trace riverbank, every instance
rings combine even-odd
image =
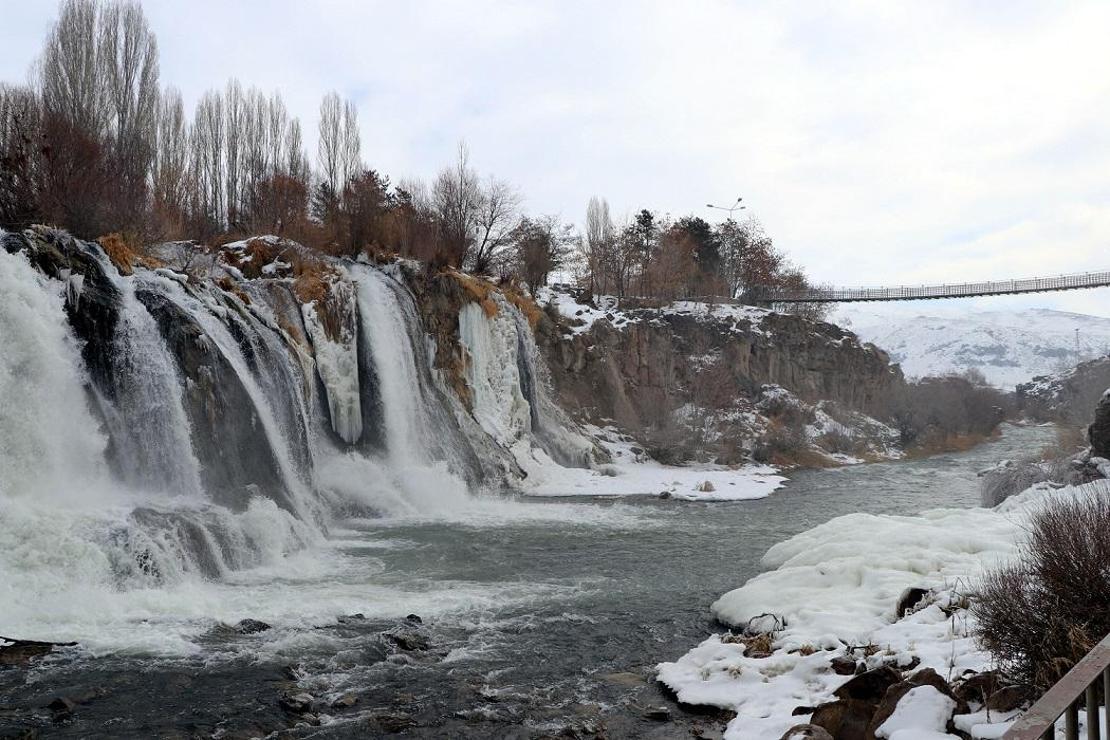
[[[1007,500],[995,508],[938,508],[911,517],[857,513],[836,518],[771,547],[760,562],[770,569],[717,599],[710,608],[715,618],[732,628],[732,632],[713,635],[677,660],[658,665],[658,678],[681,702],[735,712],[724,735],[729,740],[781,737],[790,728],[814,718],[826,727],[843,722],[877,726],[885,717],[881,703],[886,685],[925,678],[936,689],[938,712],[925,711],[901,718],[899,726],[934,738],[956,729],[976,738],[999,737],[1017,715],[1017,708],[1028,695],[1018,688],[994,698],[974,688],[988,679],[974,678],[994,668],[991,657],[974,640],[975,619],[968,607],[980,574],[1015,556],[1031,517],[1053,499],[1110,494],[1105,480],[1089,484],[1058,490],[1042,485]],[[867,702],[845,702],[848,682],[866,669],[885,682]],[[936,676],[920,673],[929,668]]]

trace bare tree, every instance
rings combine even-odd
[[[511,234],[519,218],[520,196],[517,190],[508,182],[490,176],[480,193],[474,216],[474,227],[475,235],[468,266],[475,272],[481,274],[487,273],[498,253],[509,243]]]
[[[116,163],[115,171],[120,180],[121,193],[131,207],[140,201],[153,152],[159,89],[158,84],[159,70],[157,42],[146,21],[141,6],[134,2],[113,2],[100,8],[98,61],[107,94]]]
[[[346,100],[343,107],[343,116],[340,146],[340,158],[341,168],[340,173],[341,183],[345,183],[361,173],[363,166],[361,158],[361,141],[357,117],[357,109],[352,101]]]
[[[225,121],[223,143],[225,160],[227,211],[226,217],[229,224],[235,223],[239,220],[244,198],[242,190],[245,166],[243,146],[245,130],[245,121],[247,102],[241,85],[237,79],[233,78],[227,83],[224,94],[224,115]]]
[[[442,258],[448,263],[461,268],[466,263],[474,238],[473,229],[478,211],[481,206],[481,187],[476,173],[469,163],[469,154],[465,143],[459,142],[456,164],[440,171],[433,185],[432,198],[441,244]]]
[[[38,70],[44,107],[48,114],[61,117],[71,125],[97,138],[105,134],[108,123],[108,106],[107,89],[101,76],[102,71],[99,59],[98,26],[99,4],[93,0],[66,0],[47,38]]]
[[[42,134],[42,113],[38,98],[30,88],[8,86],[0,82],[0,226],[10,228],[24,228],[38,217],[39,160],[38,156]]]
[[[616,233],[610,214],[609,206],[606,200],[595,196],[591,198],[587,206],[585,236],[581,243],[587,267],[590,294],[603,293],[610,289],[611,283],[610,271],[613,261],[613,254],[616,244]]]
[[[342,108],[340,98],[337,92],[332,91],[326,94],[321,102],[318,135],[317,165],[321,172],[324,183],[328,186],[333,194],[338,194],[340,185],[341,157]]]
[[[189,151],[186,122],[181,94],[176,88],[167,88],[161,98],[158,110],[154,154],[151,165],[152,201],[155,215],[164,230],[180,230],[186,203],[187,173]]]
[[[224,187],[224,124],[222,96],[218,92],[209,91],[197,102],[191,136],[194,180],[196,188],[195,198],[198,215],[214,229],[222,227],[226,209]]]

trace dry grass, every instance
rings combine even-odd
[[[773,647],[774,637],[772,633],[765,633],[750,637],[729,633],[721,637],[722,643],[737,644],[742,644],[745,648],[744,656],[754,658],[765,658],[770,657],[773,653]]]
[[[475,302],[479,303],[488,318],[494,318],[498,313],[498,306],[492,295],[496,292],[495,286],[483,279],[453,270],[448,273],[457,281]]]
[[[1110,486],[1081,499],[1065,498],[1053,502],[1032,518],[1027,539],[1017,560],[987,574],[972,607],[980,641],[1015,679],[1045,690],[1054,683],[1110,631]]]
[[[503,286],[501,291],[505,298],[517,308],[524,316],[527,320],[530,326],[534,331],[546,315],[542,308],[538,305],[532,297],[522,292],[515,286]]]
[[[98,238],[97,241],[113,264],[122,275],[129,275],[133,274],[135,266],[139,265],[153,269],[162,266],[160,262],[142,252],[141,247],[135,240],[129,239],[118,233],[111,233]]]

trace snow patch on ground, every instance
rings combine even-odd
[[[523,466],[528,474],[523,489],[526,494],[537,496],[602,496],[659,495],[689,501],[736,501],[766,497],[782,486],[786,479],[773,467],[762,465],[735,467],[707,464],[684,466],[665,466],[649,458],[635,442],[618,434],[613,429],[586,428],[610,453],[613,462],[590,469],[561,468],[539,451],[533,451],[530,463]]]
[[[1014,557],[1031,515],[1057,496],[1109,495],[1103,482],[1057,490],[1037,486],[991,509],[938,509],[914,517],[856,514],[836,518],[770,548],[762,563],[771,569],[718,599],[711,609],[720,621],[739,627],[768,613],[776,615],[780,629],[774,633],[773,653],[768,657],[749,656],[744,642],[715,634],[676,661],[658,665],[658,679],[674,691],[681,702],[722,707],[738,713],[727,727],[726,739],[778,737],[792,725],[805,721],[805,715],[791,715],[796,706],[814,706],[831,700],[833,691],[849,678],[830,671],[831,658],[845,655],[849,646],[874,645],[877,649],[866,657],[868,668],[888,663],[907,667],[913,657],[949,681],[967,670],[988,670],[992,658],[975,644],[967,598],[983,571]],[[888,730],[891,738],[942,736],[922,714],[908,711]],[[931,589],[923,605],[900,620],[894,612],[900,596],[908,586]],[[978,737],[995,737],[1013,716],[993,714],[989,726],[985,717],[964,718]]]

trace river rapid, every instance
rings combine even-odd
[[[654,664],[676,658],[719,627],[707,613],[710,602],[760,572],[760,557],[771,545],[834,517],[854,512],[912,514],[928,508],[978,506],[977,471],[999,460],[1032,454],[1054,439],[1053,428],[1005,426],[1003,436],[970,451],[914,460],[795,472],[784,487],[765,499],[725,503],[701,503],[638,497],[609,500],[480,499],[439,519],[405,516],[348,520],[325,540],[275,566],[243,570],[222,581],[127,592],[110,603],[87,603],[87,615],[66,617],[83,644],[42,658],[29,669],[0,669],[0,737],[34,729],[49,737],[221,736],[366,737],[398,732],[411,737],[635,737],[714,736],[725,724],[716,717],[687,714],[654,684]],[[245,636],[221,626],[246,618],[263,620],[272,629]],[[300,715],[279,706],[281,696],[311,694],[314,706]],[[73,711],[59,712],[47,707],[59,695],[75,700]],[[44,614],[58,640],[66,623]]]

